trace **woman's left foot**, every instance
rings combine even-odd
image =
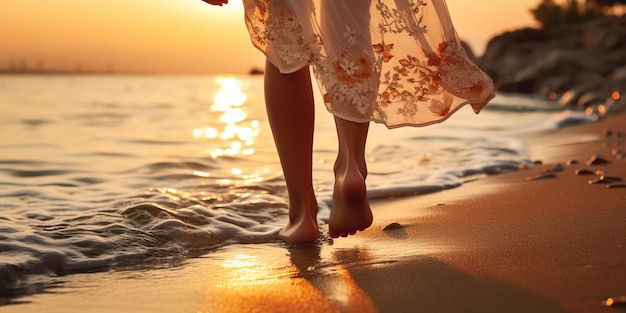
[[[332,201],[332,205],[329,223],[329,233],[332,238],[345,237],[349,235],[353,235],[358,231],[362,231],[371,226],[373,219],[373,215],[368,200],[365,178],[357,166],[349,167],[345,170],[341,169],[337,170],[335,175],[336,177]]]

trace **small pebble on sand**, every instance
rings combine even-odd
[[[615,139],[618,139],[622,137],[623,135],[620,131],[616,131],[609,129],[604,129],[603,131],[602,129],[601,135],[605,137],[611,137]]]
[[[382,231],[385,231],[390,230],[403,228],[404,227],[400,224],[396,222],[393,222],[389,224],[382,228]]]
[[[610,189],[619,189],[626,188],[626,184],[624,183],[614,183],[607,185],[607,188]]]
[[[607,159],[599,155],[593,155],[586,163],[588,166],[595,165],[607,164],[610,163]]]
[[[601,177],[600,175],[600,179],[611,182],[622,182],[623,180],[622,178],[618,177],[606,176],[602,175]]]
[[[589,180],[588,183],[591,184],[610,184],[618,182],[621,182],[622,180],[621,178],[615,177],[599,176],[601,177],[595,180]]]
[[[592,175],[595,173],[591,171],[586,169],[579,169],[574,172],[576,176],[583,176]]]
[[[530,181],[539,180],[556,178],[557,177],[555,173],[553,172],[546,172],[533,176],[525,178]]]
[[[570,166],[575,165],[579,163],[577,160],[573,159],[569,159],[566,163],[567,166]]]
[[[613,136],[613,130],[609,129],[604,129],[601,131],[601,135],[605,137],[609,137]]]
[[[553,166],[549,171],[556,172],[560,172],[564,170],[564,166],[561,164],[557,164]]]
[[[626,307],[626,296],[622,296],[618,297],[610,297],[606,299],[603,301],[603,305],[607,307]]]

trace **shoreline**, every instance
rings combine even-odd
[[[594,176],[576,176],[575,169],[604,170],[608,175],[626,179],[626,158],[618,159],[610,153],[612,149],[626,150],[626,113],[622,112],[595,123],[580,125],[522,139],[527,145],[530,158],[544,162],[529,169],[497,175],[466,183],[461,187],[424,195],[372,201],[375,221],[371,228],[354,236],[334,240],[326,239],[316,244],[292,247],[280,243],[226,246],[202,257],[189,259],[176,266],[153,269],[116,270],[102,273],[75,274],[61,277],[42,293],[16,299],[14,304],[2,306],[4,312],[44,311],[49,312],[239,312],[247,311],[276,312],[310,311],[319,312],[616,312],[613,308],[603,307],[603,299],[626,296],[626,188],[607,189],[605,185],[588,185]],[[588,166],[584,164],[595,153],[609,159],[609,164]],[[527,180],[550,170],[555,177],[536,180]],[[622,133],[621,137],[606,137],[601,134],[606,129]],[[389,223],[399,223],[402,227],[383,231]],[[565,164],[570,159],[577,159],[580,164],[569,166]],[[557,163],[563,164],[563,171],[554,171]]]
[[[601,305],[606,298],[626,295],[626,225],[626,188],[608,189],[605,184],[590,185],[588,181],[597,179],[596,175],[578,176],[574,172],[579,169],[600,170],[611,176],[626,180],[626,159],[611,155],[613,149],[625,150],[626,114],[622,112],[598,122],[566,128],[556,132],[522,139],[529,147],[528,151],[533,160],[541,160],[542,164],[527,170],[498,175],[475,181],[443,195],[427,195],[418,199],[397,201],[396,206],[401,208],[416,207],[433,213],[427,218],[408,218],[412,237],[434,240],[441,245],[453,246],[452,252],[435,253],[436,258],[472,276],[489,278],[515,286],[533,294],[545,304],[555,305],[554,309],[535,307],[519,312],[610,312],[614,310]],[[599,165],[584,164],[595,154],[604,156],[611,163]],[[610,136],[602,135],[608,130],[620,135]],[[498,312],[479,308],[475,308],[476,312]],[[579,164],[567,165],[568,160],[576,160]],[[499,310],[510,312],[516,305]],[[547,178],[535,180],[528,179],[542,176]],[[558,164],[563,165],[563,171],[558,171]]]

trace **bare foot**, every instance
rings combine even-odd
[[[317,223],[317,202],[312,206],[308,206],[310,209],[305,209],[299,212],[300,214],[289,217],[289,221],[285,227],[278,233],[278,238],[288,243],[296,244],[309,243],[318,239],[320,235]]]
[[[364,174],[359,170],[357,166],[348,166],[347,170],[336,170],[331,212],[329,220],[329,233],[332,238],[345,237],[349,235],[353,235],[358,231],[362,231],[372,225],[373,217],[367,197],[367,193]]]

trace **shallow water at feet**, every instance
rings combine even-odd
[[[220,246],[236,243],[269,242],[275,240],[276,228],[284,224],[287,214],[287,195],[269,127],[264,114],[262,78],[253,76],[0,76],[0,289],[5,297],[25,293],[35,284],[56,275],[104,270],[114,267],[161,264],[192,256],[205,255]],[[474,115],[469,108],[462,110],[445,123],[424,128],[405,128],[389,131],[379,125],[372,125],[367,151],[369,175],[368,184],[370,198],[421,194],[460,186],[464,182],[481,176],[516,170],[520,164],[531,165],[519,136],[558,128],[566,124],[590,121],[583,113],[563,112],[554,104],[530,97],[499,95],[481,115]],[[320,207],[319,222],[325,230],[332,188],[332,167],[337,149],[332,117],[318,104],[314,152],[314,182]]]

